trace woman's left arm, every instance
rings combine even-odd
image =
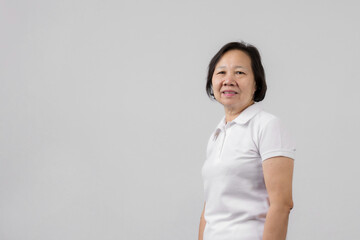
[[[288,157],[278,156],[264,160],[262,164],[263,166],[264,179],[269,197],[270,205],[266,218],[263,235],[263,240],[285,240],[287,232],[288,222],[290,210],[293,208],[292,191],[292,183],[294,160]]]

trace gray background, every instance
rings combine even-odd
[[[0,0],[0,240],[96,239],[173,240],[197,239],[199,220],[203,205],[203,185],[200,171],[205,158],[205,149],[208,138],[223,114],[223,106],[208,99],[204,90],[208,62],[220,47],[230,41],[244,40],[258,47],[262,55],[268,83],[268,93],[262,105],[264,109],[282,118],[297,141],[293,193],[295,206],[290,216],[288,239],[360,239],[358,224],[360,195],[357,184],[360,180],[357,157],[360,115],[358,107],[360,41],[358,3],[354,1],[134,1],[57,0],[8,1]]]

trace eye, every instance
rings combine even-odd
[[[221,71],[216,74],[225,74],[225,71]]]
[[[236,74],[240,75],[241,74],[246,74],[244,72],[240,71],[236,71]]]

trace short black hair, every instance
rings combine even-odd
[[[208,72],[206,86],[206,93],[211,99],[215,99],[212,89],[212,78],[216,65],[225,53],[231,50],[239,50],[244,52],[250,57],[252,70],[254,75],[254,79],[256,84],[256,89],[253,100],[256,102],[260,102],[264,99],[267,90],[267,86],[265,78],[265,73],[261,61],[260,53],[256,47],[250,44],[243,42],[230,42],[223,46],[215,55],[211,60],[208,67]]]

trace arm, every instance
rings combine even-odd
[[[263,236],[263,240],[285,240],[287,231],[288,221],[290,211],[293,207],[292,192],[292,181],[294,160],[290,158],[282,156],[273,157],[263,161],[263,168],[264,178],[269,197],[270,205],[266,218]]]
[[[201,215],[199,227],[199,234],[198,238],[199,240],[203,240],[203,234],[206,223],[204,216],[205,207],[206,205],[206,201],[204,204],[204,207]]]

